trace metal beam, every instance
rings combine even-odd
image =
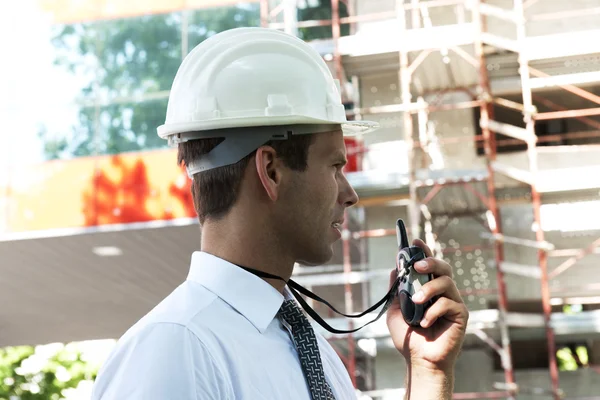
[[[515,180],[531,185],[533,182],[533,176],[530,171],[520,169],[495,161],[491,163],[491,165],[493,170]]]
[[[412,75],[418,66],[426,59],[428,55],[432,53],[432,50],[428,49],[424,50],[422,50],[419,54],[413,61],[408,68],[409,73]]]
[[[283,1],[282,1],[269,12],[269,14],[270,18],[274,18],[280,14],[283,10],[285,5]],[[268,7],[268,4],[269,0],[264,0],[267,4]]]
[[[600,105],[600,97],[592,93],[585,90],[572,85],[557,85],[566,90],[583,98],[593,102]],[[551,76],[530,66],[528,66],[529,71],[531,75],[538,77],[549,77]]]
[[[507,322],[509,326],[514,327],[528,327],[526,328],[535,327],[544,327],[544,318],[543,314],[539,313],[530,313],[509,312],[507,315]]]
[[[450,50],[454,52],[460,56],[466,61],[476,68],[479,68],[479,62],[476,58],[472,56],[467,52],[461,48],[457,46],[455,46],[450,48]]]
[[[517,22],[519,17],[517,15],[513,10],[509,10],[481,2],[479,8],[481,14],[487,16],[491,16],[507,21],[515,23]]]
[[[510,100],[502,98],[496,97],[492,100],[494,102],[493,103],[504,107],[518,111],[523,112],[525,111],[525,108],[523,104]]]
[[[481,33],[481,38],[484,43],[492,46],[498,49],[502,49],[507,50],[514,52],[519,52],[519,46],[516,40],[504,38],[490,33]]]
[[[486,208],[490,208],[489,200],[474,187],[469,183],[464,183],[462,186],[468,191],[477,197],[482,203]]]
[[[437,184],[428,192],[428,193],[424,199],[421,201],[422,205],[427,205],[444,187],[443,185]]]
[[[535,265],[526,265],[508,262],[503,261],[500,265],[500,268],[503,272],[515,275],[536,279],[540,279],[541,275],[541,271],[539,266]]]
[[[353,109],[354,113],[364,114],[372,114],[393,113],[406,112],[404,111],[416,112],[424,106],[416,102],[414,103],[402,104],[404,103],[379,106],[360,108]]]
[[[479,100],[475,100],[471,101],[468,101],[456,103],[436,105],[427,107],[428,111],[432,112],[441,111],[448,111],[452,110],[465,109],[479,107],[482,101]]]
[[[587,247],[581,250],[577,255],[570,258],[565,261],[551,272],[548,277],[552,279],[563,273],[567,270],[573,266],[580,260],[588,255],[593,254],[596,249],[600,246],[600,238],[598,238]]]
[[[581,251],[581,249],[559,249],[548,252],[548,256],[551,257],[570,257],[577,256]],[[600,254],[600,246],[593,250],[595,251],[592,253],[596,254]]]
[[[427,187],[432,186],[436,184],[443,185],[452,185],[461,184],[467,182],[483,182],[487,180],[487,177],[483,175],[479,176],[454,177],[431,179],[427,179],[424,181],[420,180],[416,181],[417,187]]]
[[[465,0],[429,0],[424,2],[416,4],[412,3],[407,3],[403,5],[405,10],[410,10],[414,8],[419,8],[426,7],[424,8],[442,7],[446,6],[463,4]]]
[[[540,113],[534,116],[534,119],[539,120],[559,119],[568,118],[578,118],[588,116],[600,115],[600,107],[594,108],[572,110],[559,111]]]
[[[385,269],[377,269],[379,270],[359,271],[354,271],[334,273],[294,276],[293,278],[298,284],[316,287],[319,286],[346,285],[350,285],[370,281],[376,278],[388,278],[391,270]]]
[[[564,111],[569,110],[568,108],[555,103],[541,96],[537,95],[533,95],[533,99],[537,102],[540,103],[554,111]],[[577,117],[578,120],[587,125],[595,128],[600,130],[600,122],[595,120],[591,118],[583,117]]]
[[[537,137],[535,135],[531,135],[526,129],[509,124],[503,123],[497,121],[491,120],[487,120],[487,128],[497,133],[500,133],[513,138],[521,140],[525,142],[531,142],[535,143],[537,141]]]
[[[499,345],[482,330],[478,329],[475,329],[471,332],[485,343],[489,345],[500,357],[503,360],[505,352],[504,351]],[[503,364],[504,366],[504,361]]]
[[[396,230],[394,229],[375,229],[373,230],[354,232],[352,234],[353,239],[370,238],[383,237],[388,236],[392,236],[396,235]]]
[[[600,7],[592,7],[592,8],[572,10],[563,10],[558,12],[548,13],[534,14],[529,17],[529,21],[546,21],[551,20],[571,18],[581,16],[587,16],[596,15],[600,14]]]
[[[297,21],[293,26],[296,28],[319,27],[320,26],[332,26],[332,20],[309,20],[307,21]],[[287,29],[291,27],[285,23],[271,23],[269,28],[276,29]]]
[[[551,76],[534,78],[530,79],[530,85],[532,89],[546,88],[549,87],[569,85],[583,84],[600,82],[600,71],[593,71],[591,72],[584,72],[578,73],[557,75]]]
[[[396,17],[396,11],[385,11],[387,12],[374,13],[359,15],[353,15],[346,17],[340,18],[340,22],[341,24],[361,22],[376,21],[390,19]]]
[[[481,238],[490,239],[496,241],[500,241],[504,243],[508,243],[521,246],[535,248],[540,250],[549,251],[554,250],[555,246],[547,241],[540,242],[521,238],[507,236],[500,234],[495,235],[485,232],[480,234]]]

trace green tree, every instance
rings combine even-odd
[[[76,388],[83,381],[93,382],[97,375],[99,366],[84,359],[82,351],[74,344],[64,346],[59,344],[35,348],[31,346],[8,347],[0,350],[0,400],[11,400],[15,398],[22,400],[57,400],[64,399],[68,390]]]
[[[167,103],[167,94],[182,58],[182,40],[183,12],[167,14],[152,15],[116,20],[89,22],[58,27],[52,42],[56,49],[56,64],[65,68],[80,77],[90,77],[80,93],[78,122],[70,133],[57,137],[52,137],[42,128],[39,135],[43,141],[45,155],[47,159],[98,154],[109,154],[153,148],[164,147],[167,143],[156,136],[156,127],[164,122]],[[188,51],[207,38],[221,31],[238,27],[259,25],[260,15],[258,4],[245,5],[241,4],[236,7],[219,8],[187,11],[188,25],[187,29]],[[139,100],[144,95],[146,100]]]

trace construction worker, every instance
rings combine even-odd
[[[178,147],[178,162],[184,165],[193,181],[192,193],[201,228],[201,250],[192,254],[188,277],[182,284],[122,336],[99,373],[92,396],[93,400],[303,399],[356,399],[356,393],[343,362],[325,339],[316,333],[297,303],[298,295],[289,282],[295,264],[321,265],[333,258],[332,244],[340,239],[345,210],[359,200],[343,173],[346,156],[343,135],[374,130],[378,124],[362,121],[347,121],[338,86],[320,55],[300,39],[272,29],[240,28],[219,33],[199,44],[184,60],[174,80],[170,95],[165,124],[158,128],[159,135]],[[417,272],[435,275],[412,299],[420,304],[438,296],[418,328],[409,328],[402,315],[396,296],[387,313],[387,323],[394,345],[408,362],[407,383],[407,399],[451,399],[453,387],[453,368],[464,338],[468,312],[451,277],[451,266],[432,257],[430,249],[420,240],[414,241],[429,257],[416,266]],[[391,270],[390,287],[395,282],[397,272]]]

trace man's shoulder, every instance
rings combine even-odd
[[[207,297],[205,303],[189,310],[181,310],[176,307],[182,304],[179,298],[180,294],[174,293],[174,298],[168,297],[124,334],[119,340],[106,359],[95,381],[92,399],[124,399],[141,400],[174,398],[183,399],[224,399],[233,398],[231,394],[231,383],[226,372],[226,367],[220,359],[215,359],[211,350],[201,338],[211,336],[201,334],[210,332],[209,328],[199,331],[188,326],[195,315],[211,308]]]
[[[201,285],[187,281],[180,285],[174,290],[157,305],[127,330],[124,335],[120,338],[119,342],[126,342],[129,338],[139,335],[142,331],[147,331],[152,327],[158,325],[178,325],[188,330],[193,331],[197,334],[198,321],[205,321],[207,327],[211,325],[209,319],[203,317],[216,313],[215,308],[221,307],[218,296],[213,293]]]
[[[222,306],[218,297],[201,285],[186,281],[179,286],[150,311],[126,331],[119,339],[104,363],[95,384],[95,398],[120,398],[120,392],[127,392],[131,386],[128,381],[143,380],[145,386],[132,388],[137,393],[156,389],[157,385],[164,390],[176,390],[166,380],[180,381],[179,390],[195,391],[197,382],[203,382],[210,386],[215,382],[204,382],[202,376],[207,375],[216,376],[219,381],[225,379],[224,368],[220,360],[215,360],[210,344],[211,333],[210,318],[204,318],[208,314],[216,314]],[[176,398],[189,398],[183,395]],[[203,321],[201,326],[197,321]]]

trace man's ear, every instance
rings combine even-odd
[[[282,163],[277,157],[276,150],[269,146],[262,146],[256,151],[255,162],[256,169],[261,183],[266,193],[272,201],[276,201],[278,199],[282,176]]]

